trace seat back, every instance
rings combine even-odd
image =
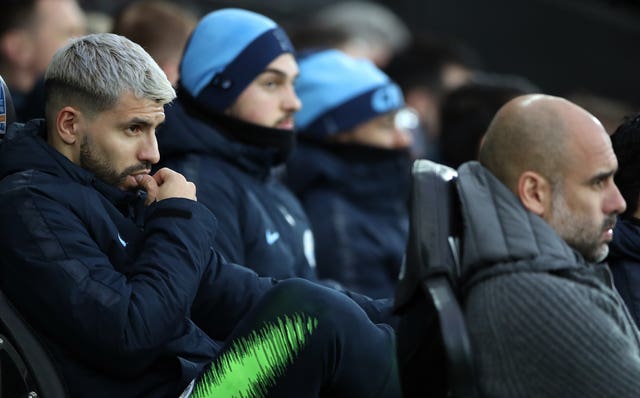
[[[16,120],[16,116],[12,98],[8,88],[4,80],[0,77],[0,140],[2,140],[7,130],[8,126]]]
[[[57,398],[63,398],[67,396],[64,386],[53,362],[41,342],[4,294],[0,290],[0,396],[4,397]]]
[[[407,398],[431,396],[462,398],[479,397],[474,374],[471,347],[462,311],[458,301],[459,291],[460,263],[459,259],[462,225],[458,196],[455,188],[457,173],[454,169],[426,160],[416,160],[412,169],[412,193],[410,205],[410,230],[405,258],[396,296],[396,311],[400,317],[398,329],[398,352],[404,392]]]

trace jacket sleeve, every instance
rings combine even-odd
[[[480,381],[484,395],[495,397],[530,396],[541,397],[607,397],[628,398],[637,397],[640,390],[640,345],[638,332],[624,310],[618,296],[602,284],[584,283],[544,273],[517,273],[493,278],[474,287],[467,299],[466,314]]]
[[[215,221],[205,207],[187,199],[168,199],[156,203],[149,210],[144,231],[143,247],[138,256],[128,261],[126,274],[116,270],[82,219],[72,204],[63,203],[40,191],[28,187],[4,192],[0,200],[0,239],[2,288],[28,320],[55,341],[99,368],[115,372],[124,371],[134,372],[143,369],[157,357],[160,347],[180,337],[191,324],[188,315],[203,273],[214,255],[210,247]],[[73,198],[79,208],[93,204],[97,216],[102,209],[98,196],[81,192]]]
[[[207,179],[200,179],[198,187],[199,191],[199,202],[205,205],[216,217],[220,233],[215,235],[215,249],[221,253],[226,260],[238,264],[246,264],[245,249],[245,231],[247,215],[252,210],[243,203],[237,202],[243,197],[234,191],[241,188],[232,183],[231,177],[227,175],[221,170],[216,170],[213,175],[207,175]]]

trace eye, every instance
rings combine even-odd
[[[394,130],[395,126],[394,120],[393,116],[389,115],[385,115],[384,117],[380,117],[375,124],[378,129],[385,130],[391,132]]]
[[[268,89],[274,89],[278,86],[278,82],[274,79],[269,79],[264,81],[263,86]]]
[[[126,130],[128,134],[134,135],[139,133],[142,132],[142,128],[141,126],[137,124],[132,124],[134,125],[129,125]]]
[[[609,180],[609,178],[598,178],[600,179],[596,179],[593,183],[594,187],[599,188],[597,189],[602,189],[606,187]]]

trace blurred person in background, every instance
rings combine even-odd
[[[7,0],[3,2],[0,14],[0,72],[12,93],[18,121],[25,121],[35,117],[44,117],[44,98],[43,75],[56,50],[63,46],[69,39],[86,33],[86,22],[84,13],[75,0]]]
[[[407,46],[411,39],[411,33],[405,22],[390,9],[378,3],[363,1],[347,1],[333,3],[320,9],[302,22],[290,29],[293,43],[297,48],[338,49],[354,57],[362,57],[370,60],[379,67],[385,67],[393,57]]]
[[[473,51],[460,44],[447,42],[425,35],[415,37],[408,47],[392,59],[388,66],[384,70],[393,80],[397,82],[403,91],[407,105],[415,110],[419,118],[418,128],[413,129],[414,139],[412,150],[414,157],[440,161],[440,109],[442,98],[450,91],[468,82],[478,68],[479,63]]]
[[[400,88],[369,60],[353,58],[338,50],[324,50],[299,58],[300,76],[296,81],[295,88],[304,106],[295,116],[298,133],[298,145],[287,165],[287,183],[300,199],[310,219],[316,243],[317,269],[319,277],[334,280],[351,290],[376,298],[393,296],[408,236],[408,222],[407,203],[409,188],[411,134],[398,125],[398,113],[403,111],[404,103]]]
[[[539,91],[534,85],[522,77],[517,76],[476,73],[470,82],[456,88],[444,95],[441,102],[440,117],[440,139],[441,163],[457,169],[462,163],[471,160],[476,160],[482,139],[491,121],[498,110],[510,100],[518,96]]]
[[[627,204],[626,210],[621,214],[615,227],[607,261],[611,269],[616,288],[624,300],[636,324],[640,328],[640,210],[639,206],[640,198],[640,114],[636,113],[619,126],[611,136],[613,149],[618,160],[618,170],[615,176],[615,182]]]
[[[173,2],[162,0],[141,0],[132,2],[118,13],[114,19],[113,32],[124,36],[141,45],[156,61],[165,73],[174,87],[176,86],[179,78],[179,65],[185,45],[192,31],[198,22],[198,18],[194,11]]]

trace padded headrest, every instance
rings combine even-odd
[[[16,121],[16,116],[13,101],[7,85],[2,77],[0,75],[0,141],[3,137],[7,130],[8,126],[12,123]]]

